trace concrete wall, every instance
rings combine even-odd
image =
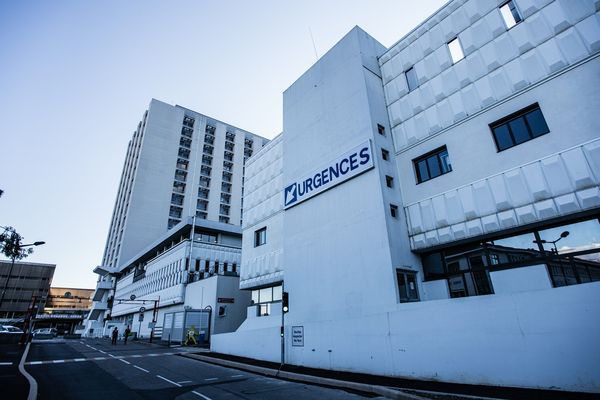
[[[346,317],[323,321],[306,321],[300,324],[304,326],[304,347],[291,347],[290,342],[290,326],[295,323],[286,323],[286,363],[311,367],[421,379],[427,379],[461,383],[525,387],[594,392],[600,391],[600,377],[597,372],[600,368],[600,346],[596,339],[600,333],[597,315],[600,315],[600,281],[573,286],[507,294],[400,304],[386,311],[356,318]],[[213,336],[212,350],[248,357],[279,361],[277,334],[280,321],[276,318],[253,318],[262,326],[243,326],[234,334]]]

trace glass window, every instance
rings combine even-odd
[[[417,183],[421,183],[452,171],[452,169],[448,153],[446,146],[443,146],[412,161],[415,167],[417,178]]]
[[[282,298],[282,286],[274,286],[273,289],[273,301],[280,301]]]
[[[386,175],[386,183],[387,187],[392,188],[393,186],[393,177],[389,176]]]
[[[412,91],[418,87],[418,82],[416,72],[414,68],[415,67],[412,67],[406,71],[405,72],[405,76],[407,83],[407,84],[409,91]]]
[[[268,288],[263,288],[259,290],[259,302],[262,303],[269,302],[273,301],[272,291],[272,287],[266,287]]]
[[[397,218],[398,216],[398,206],[393,204],[390,204],[390,213],[393,218]]]
[[[406,302],[410,302],[419,301],[418,291],[416,277],[416,272],[400,270],[397,270],[397,277],[399,294],[399,298],[401,303]]]
[[[385,149],[381,149],[382,159],[388,161],[389,159],[389,151]]]
[[[266,232],[267,228],[265,227],[255,231],[255,247],[257,247],[266,244]]]
[[[377,129],[379,134],[385,136],[385,127],[379,124],[377,124]]]
[[[458,38],[458,37],[452,40],[448,43],[448,47],[450,51],[451,57],[454,63],[458,62],[464,58],[464,55],[461,44]]]
[[[505,3],[505,4],[500,7],[500,11],[506,25],[508,29],[512,28],[515,25],[521,21],[522,19],[513,1],[512,0]]]
[[[257,290],[252,290],[252,300],[255,304],[259,303],[259,291]]]
[[[527,107],[489,125],[495,140],[498,151],[502,151],[540,136],[549,133],[549,128],[537,103]]]

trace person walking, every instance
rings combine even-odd
[[[119,328],[115,327],[112,332],[112,339],[111,343],[112,345],[116,345],[117,344],[118,334],[118,329]]]
[[[127,343],[127,340],[129,335],[131,331],[129,327],[130,326],[127,326],[124,332],[124,345],[128,344]]]

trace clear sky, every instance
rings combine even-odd
[[[151,98],[181,105],[269,138],[273,137],[282,130],[282,92],[316,61],[315,50],[320,57],[357,24],[388,48],[444,4],[444,0],[357,0],[147,1],[6,1],[0,2],[0,152],[1,156],[0,187],[5,193],[0,199],[0,226],[14,226],[27,242],[47,241],[26,260],[58,264],[52,286],[95,287],[96,276],[91,269],[100,263],[128,142]]]

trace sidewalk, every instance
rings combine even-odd
[[[399,378],[308,368],[290,365],[286,365],[280,370],[280,365],[276,363],[216,353],[207,352],[202,354],[194,353],[181,355],[188,358],[260,374],[289,380],[374,394],[392,399],[411,400],[425,400],[429,399],[444,400],[506,399],[529,400],[543,399],[554,400],[579,399],[586,400],[599,399],[597,394],[509,387],[504,387],[460,384]]]

